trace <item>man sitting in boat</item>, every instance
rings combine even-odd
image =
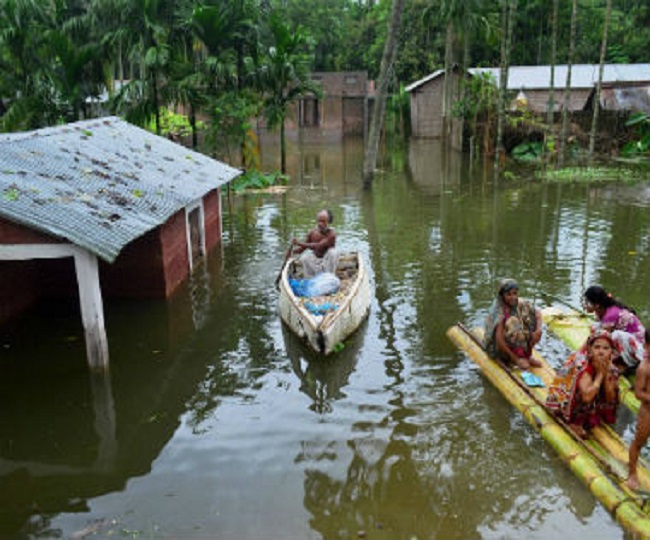
[[[304,243],[294,238],[291,243],[296,246],[295,251],[302,254],[300,258],[303,266],[303,274],[305,278],[310,278],[320,273],[325,272],[335,274],[338,263],[338,252],[335,247],[336,243],[336,235],[335,231],[331,226],[333,219],[332,213],[328,210],[324,209],[318,212],[316,218],[317,226],[309,232]]]
[[[514,279],[504,279],[499,285],[497,297],[492,304],[485,322],[485,349],[491,356],[514,364],[522,369],[527,370],[531,366],[541,366],[541,362],[532,356],[534,346],[540,341],[542,333],[542,315],[541,310],[535,307],[528,301],[518,296],[519,286]]]
[[[602,423],[613,424],[616,420],[616,413],[619,402],[618,383],[618,371],[614,366],[614,360],[619,351],[610,333],[605,330],[596,330],[587,340],[585,344],[579,351],[573,352],[563,366],[558,370],[547,396],[546,406],[552,412],[563,418],[578,436],[585,437],[588,430]]]

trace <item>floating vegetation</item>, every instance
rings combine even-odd
[[[553,182],[576,183],[620,182],[636,183],[647,180],[648,176],[647,170],[636,169],[620,167],[615,168],[609,167],[570,167],[556,170],[549,169],[535,172],[536,178]]]
[[[253,169],[247,171],[242,175],[235,179],[232,185],[234,191],[238,192],[244,190],[254,190],[265,189],[274,186],[287,184],[288,177],[277,171],[270,173],[266,173]]]

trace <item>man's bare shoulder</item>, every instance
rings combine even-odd
[[[636,370],[636,375],[637,377],[642,375],[643,376],[647,378],[650,377],[650,361],[649,359],[645,359],[641,361]]]

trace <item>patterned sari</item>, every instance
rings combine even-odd
[[[620,358],[628,370],[633,372],[644,357],[645,328],[635,314],[626,309],[619,308],[618,306],[610,306],[606,311],[601,320],[596,322],[593,327],[593,331],[606,330],[610,332],[620,351]]]
[[[562,417],[568,423],[580,425],[585,428],[591,428],[603,422],[613,424],[616,419],[616,413],[619,402],[618,385],[615,385],[616,391],[615,398],[610,401],[607,400],[604,383],[600,389],[599,393],[591,403],[581,402],[579,390],[579,382],[584,373],[589,373],[594,379],[595,371],[588,359],[586,349],[572,353],[563,366],[559,368],[547,395],[546,407],[555,414]],[[618,379],[618,372],[612,365],[608,378]]]
[[[497,350],[495,336],[496,327],[502,323],[504,327],[504,338],[509,348],[520,358],[529,358],[531,354],[530,335],[536,328],[536,319],[535,310],[529,301],[519,298],[517,306],[509,310],[500,296],[495,299],[490,308],[485,323],[484,346],[489,355],[495,358],[504,355]]]

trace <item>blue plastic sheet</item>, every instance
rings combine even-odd
[[[340,281],[338,277],[331,273],[324,272],[308,279],[289,279],[289,283],[295,295],[301,297],[309,297],[322,296],[336,293],[340,286]]]
[[[334,304],[328,302],[320,305],[313,304],[312,302],[305,302],[304,307],[311,313],[315,315],[323,315],[329,312],[329,311],[336,310],[338,306]]]

